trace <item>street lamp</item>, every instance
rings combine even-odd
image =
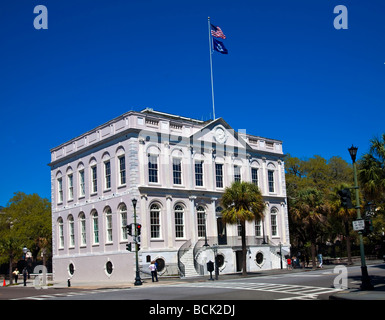
[[[218,280],[219,273],[218,258],[217,254],[219,246],[217,244],[213,244],[213,246],[211,247],[214,253],[214,264],[215,276],[215,280]]]
[[[134,217],[135,235],[135,240],[134,238],[135,245],[135,249],[136,267],[136,274],[134,286],[142,285],[142,282],[140,278],[139,268],[138,257],[138,233],[136,219],[136,211],[137,199],[133,198],[135,199],[132,199],[132,202],[134,210]]]
[[[205,242],[203,246],[207,248],[208,247],[209,247],[207,236],[207,221],[206,223],[207,217],[207,213],[205,213],[205,222],[204,220],[205,224]]]
[[[361,261],[362,281],[361,286],[361,290],[373,290],[373,285],[372,285],[369,277],[365,260],[364,246],[362,233],[363,232],[359,231],[360,249]],[[354,185],[356,202],[357,220],[361,219],[360,205],[359,196],[359,191],[357,175],[356,162],[356,157],[358,148],[352,145],[348,150],[350,155],[353,162],[354,178]]]

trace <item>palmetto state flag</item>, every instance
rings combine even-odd
[[[219,41],[220,40],[213,39],[213,49],[216,51],[220,52],[222,54],[228,54],[228,51],[224,45],[223,42]]]

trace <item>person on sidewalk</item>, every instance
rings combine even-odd
[[[319,268],[323,268],[323,267],[322,264],[323,266],[322,254],[320,253],[318,254]]]
[[[14,277],[15,281],[16,285],[17,284],[18,278],[19,273],[20,273],[18,269],[19,268],[15,268],[15,270],[13,272]]]
[[[27,276],[28,278],[28,272],[26,267],[24,267],[23,271],[22,271],[24,283],[24,286],[26,286]]]
[[[288,270],[292,270],[292,262],[289,256],[287,259],[287,266]]]
[[[155,278],[156,282],[158,282],[157,271],[157,269],[155,261],[151,261],[151,263],[149,267],[150,271],[151,271],[152,281],[153,283]]]

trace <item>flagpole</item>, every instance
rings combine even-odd
[[[213,120],[215,120],[215,111],[214,94],[213,77],[212,59],[212,49],[211,32],[210,21],[210,17],[208,17],[208,24],[209,42],[210,62],[211,78],[211,84],[212,98],[213,116]]]

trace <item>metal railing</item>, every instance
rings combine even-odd
[[[185,253],[189,250],[192,244],[191,245],[191,240],[192,239],[188,240],[178,249],[178,267],[180,274],[181,278],[185,276],[185,267],[181,260],[181,259]]]

